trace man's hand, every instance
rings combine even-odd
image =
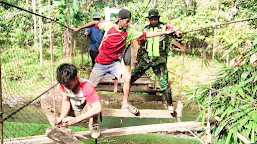
[[[136,65],[138,62],[136,59],[132,64],[132,66],[136,66]]]
[[[87,32],[85,32],[84,35],[86,37],[90,34]]]
[[[64,118],[60,117],[59,117],[56,122],[57,125],[62,123]]]
[[[80,31],[80,28],[72,28],[73,32],[77,32]]]
[[[177,38],[182,38],[183,34],[181,31],[176,31],[176,33],[175,33]]]
[[[66,125],[72,125],[77,123],[78,122],[76,118],[77,117],[69,117],[71,116],[67,117],[63,119],[63,123]]]
[[[175,33],[176,32],[172,29],[167,29],[169,30],[165,31],[166,34],[171,35]]]

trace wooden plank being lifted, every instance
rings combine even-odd
[[[201,128],[202,122],[198,122],[191,121],[187,122],[171,123],[158,124],[144,125],[140,126],[136,126],[117,128],[101,130],[101,136],[99,137],[104,137],[117,136],[126,135],[146,133],[158,132],[163,131],[173,132],[182,130],[189,129]],[[54,142],[45,135],[40,135],[38,136],[33,136],[17,138],[8,139],[4,139],[4,143],[6,144],[34,143],[38,143],[36,144],[43,143],[50,143]],[[77,138],[81,140],[82,139],[89,139],[90,137],[90,131],[82,131],[80,132],[74,132],[73,135]]]
[[[109,117],[126,117],[143,118],[173,118],[173,117],[169,112],[168,110],[155,110],[145,109],[141,109],[139,110],[140,114],[137,116],[131,113],[126,109],[102,109],[102,116]]]
[[[75,138],[70,134],[68,134],[65,132],[64,132],[58,128],[52,128],[49,134],[47,134],[47,138],[48,137],[54,141],[55,143],[70,144],[82,144],[84,143]]]

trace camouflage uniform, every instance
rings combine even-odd
[[[147,70],[151,67],[158,78],[161,89],[167,101],[168,105],[172,105],[172,99],[169,81],[168,80],[168,73],[166,63],[167,63],[168,43],[168,36],[166,35],[156,37],[152,38],[148,38],[144,41],[140,43],[141,47],[138,52],[137,59],[137,63],[132,71],[131,82],[132,83],[134,82],[142,76],[145,72]],[[158,26],[157,26],[153,28],[149,25],[145,27],[143,31],[149,32],[154,32],[158,31],[158,32],[162,31],[166,31],[166,25],[160,22],[159,22]]]

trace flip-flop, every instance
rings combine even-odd
[[[131,105],[129,105],[125,107],[122,107],[122,109],[128,109],[129,112],[135,115],[138,115],[139,114],[139,110],[135,107]]]

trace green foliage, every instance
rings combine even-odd
[[[239,67],[233,67],[225,68],[221,70],[217,73],[217,78],[212,84],[212,88],[220,91],[224,93],[218,93],[215,91],[211,91],[212,98],[210,106],[211,108],[211,117],[219,116],[221,120],[220,124],[214,125],[215,136],[224,137],[224,143],[239,143],[240,141],[236,136],[238,132],[248,139],[252,142],[257,141],[253,137],[257,137],[257,132],[253,126],[256,126],[257,120],[253,118],[256,117],[256,108],[253,104],[257,105],[257,94],[256,92],[257,88],[256,84],[257,80],[257,70],[256,66],[250,66],[244,65]],[[198,87],[190,97],[189,101],[194,101],[198,103],[204,107],[204,109],[208,109],[209,104],[208,102],[208,98],[210,90],[206,85],[203,85]],[[234,97],[242,99],[250,102],[251,104],[245,102],[234,98]],[[201,111],[203,120],[205,117],[205,111]],[[224,128],[229,125],[230,129],[229,131]],[[231,95],[232,97],[228,96]]]

